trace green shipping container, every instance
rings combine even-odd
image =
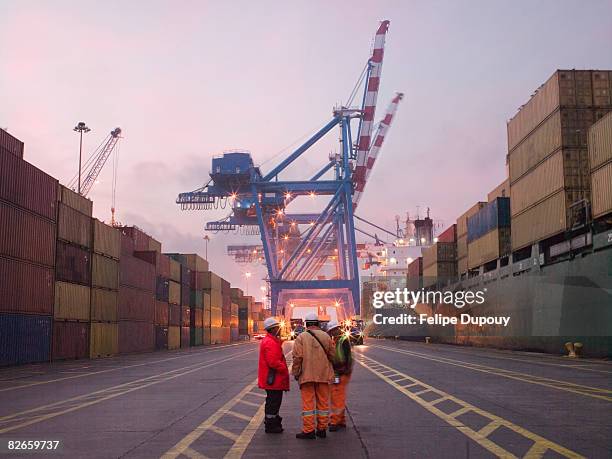
[[[192,347],[195,346],[201,346],[203,343],[203,328],[197,328],[191,327],[190,330],[190,344]]]

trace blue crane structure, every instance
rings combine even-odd
[[[360,314],[360,286],[354,218],[356,180],[360,151],[366,149],[365,163],[370,146],[375,144],[380,148],[383,138],[369,142],[374,130],[365,120],[372,122],[374,114],[382,60],[382,48],[389,21],[383,21],[378,30],[373,52],[364,72],[365,88],[361,107],[338,106],[334,109],[332,118],[307,140],[267,173],[263,173],[247,151],[232,151],[213,158],[210,179],[206,185],[193,191],[179,194],[176,202],[184,210],[209,209],[231,205],[231,213],[225,219],[206,222],[205,230],[226,232],[241,229],[249,234],[259,234],[267,268],[272,314],[290,316],[293,307],[318,307],[320,315],[327,315],[327,307],[335,307],[339,320]],[[295,161],[310,150],[321,139],[336,128],[339,132],[340,152],[333,154],[314,176],[296,180],[281,179],[280,175]],[[317,196],[318,202],[324,201],[323,211],[316,213],[292,213],[288,208],[293,201],[304,196]],[[331,258],[336,274],[322,277],[321,270]],[[383,133],[390,124],[391,116],[387,115],[379,127],[385,122]],[[365,168],[360,175],[361,184],[359,191],[363,191]],[[356,135],[352,134],[358,124]],[[372,160],[367,171],[371,170]]]

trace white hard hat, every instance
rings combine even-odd
[[[337,321],[333,320],[332,320],[328,322],[326,329],[328,332],[334,329],[339,327],[339,323]]]
[[[266,329],[267,330],[276,326],[279,326],[280,324],[274,317],[270,317],[264,320],[264,329]]]
[[[317,313],[312,312],[307,314],[306,313],[305,320],[307,322],[315,322],[319,320],[318,317]]]

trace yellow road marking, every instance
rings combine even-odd
[[[242,404],[248,405],[254,407],[258,407],[261,405],[259,404],[245,400],[238,400],[239,403],[244,403]]]
[[[577,394],[612,402],[612,396],[604,395],[599,394],[612,394],[612,390],[587,386],[579,384],[532,375],[524,373],[487,366],[468,362],[453,360],[441,357],[435,357],[410,351],[385,346],[375,345],[371,345],[374,347],[420,358],[469,369],[476,371],[492,374],[512,379],[565,391]]]
[[[430,412],[446,422],[497,456],[507,458],[515,458],[513,454],[486,437],[501,425],[531,440],[540,446],[534,450],[534,458],[537,452],[550,450],[569,458],[583,458],[581,455],[500,417],[479,408],[408,375],[361,354],[357,358],[358,363]],[[433,392],[463,407],[450,414],[443,412],[433,404],[423,399],[395,382],[390,378],[379,371],[370,367],[370,363],[381,366],[379,368],[385,368],[414,381],[418,385],[428,388],[430,392]],[[473,412],[489,420],[489,429],[483,428],[481,432],[476,431],[457,419],[461,415],[468,412]]]
[[[138,390],[188,374],[246,355],[254,351],[254,349],[225,358],[210,362],[191,365],[115,386],[65,400],[0,417],[0,424],[7,424],[11,422],[15,423],[8,427],[0,428],[0,434],[12,431],[74,411]],[[27,414],[33,415],[29,418],[23,416]],[[47,409],[52,411],[46,413]],[[189,368],[181,373],[180,371]]]
[[[246,450],[259,426],[263,420],[264,416],[265,405],[263,403],[247,426],[240,435],[233,446],[231,448],[225,455],[225,459],[240,459]]]
[[[183,452],[183,456],[184,455],[191,459],[209,459],[209,458],[190,448],[188,448]]]
[[[245,344],[243,343],[237,344],[225,345],[212,348],[207,348],[200,352],[192,352],[182,355],[152,361],[129,365],[113,367],[97,371],[76,374],[69,376],[43,381],[38,381],[10,387],[6,388],[1,388],[0,392],[4,392],[53,383],[68,380],[101,374],[114,371],[144,366],[179,359],[191,357],[210,352],[214,352],[229,347],[233,347]],[[11,380],[5,380],[1,382],[8,382]],[[38,372],[41,374],[46,374],[43,372]],[[61,371],[60,372],[65,373],[65,371]]]
[[[246,421],[250,421],[252,418],[251,416],[245,415],[244,414],[229,410],[226,414],[230,415],[235,417]]]
[[[231,440],[234,442],[238,439],[238,435],[234,433],[215,425],[210,425],[210,430]]]

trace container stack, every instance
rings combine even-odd
[[[58,213],[56,267],[52,359],[56,360],[86,358],[89,354],[92,287],[92,275],[93,263],[92,242],[93,236],[92,201],[59,184],[58,191],[59,196]],[[98,260],[96,268],[97,284],[107,283],[116,288],[116,283],[112,282],[113,270]],[[108,259],[111,265],[112,260]]]
[[[91,292],[91,317],[89,355],[91,359],[111,356],[118,354],[118,313],[119,279],[119,261],[121,253],[121,234],[118,230],[99,221],[94,218],[93,223],[92,285]]]
[[[203,291],[203,344],[206,345],[211,345],[211,295],[208,293]]]
[[[190,271],[185,265],[181,264],[180,298],[181,304],[181,348],[187,348],[191,346],[190,331],[191,316],[190,301],[190,282],[191,276]]]
[[[223,335],[228,337],[228,342],[231,341],[231,292],[231,286],[229,282],[222,278],[221,282],[222,304],[222,321]]]
[[[141,249],[152,247],[156,250],[155,244],[149,244],[153,239],[135,227],[121,228],[121,244],[122,250],[119,265],[119,277],[120,281],[118,303],[118,347],[121,354],[137,352],[152,351],[155,347],[155,335],[154,322],[156,279],[156,269],[154,265],[135,256],[135,252]]]
[[[436,285],[443,286],[448,284],[456,280],[457,274],[457,242],[438,242],[433,245],[423,249],[423,286],[428,287]]]
[[[594,219],[598,219],[612,213],[612,113],[609,113],[590,128],[589,133],[589,157],[592,191],[592,215]]]
[[[461,278],[466,277],[468,272],[468,254],[467,231],[467,219],[479,211],[483,206],[487,204],[486,202],[477,202],[477,203],[461,215],[457,220],[457,256],[458,276]]]
[[[239,323],[238,310],[238,304],[234,302],[231,302],[230,330],[230,341],[239,341],[239,331],[238,327]]]
[[[254,333],[260,333],[264,332],[265,328],[264,329],[263,321],[265,320],[263,310],[263,303],[259,302],[252,301],[252,308],[253,330]]]
[[[511,237],[513,251],[528,247],[535,242],[543,240],[585,223],[585,208],[591,197],[590,172],[587,148],[587,134],[590,127],[612,109],[612,71],[558,70],[550,78],[508,123],[508,156],[512,225]]]
[[[168,334],[168,349],[177,349],[181,347],[181,332],[182,318],[180,301],[181,303],[181,291],[180,287],[181,273],[181,266],[179,262],[174,259],[170,258],[169,262],[170,272],[168,283],[169,323]]]
[[[222,306],[223,302],[222,295],[222,278],[211,271],[207,271],[203,276],[204,293],[206,293],[210,298],[210,338],[211,344],[217,344],[224,343],[223,338],[224,338],[222,328]]]
[[[183,265],[184,263],[190,271],[190,299],[189,303],[190,309],[190,346],[198,346],[204,344],[204,316],[205,304],[204,281],[203,277],[208,270],[208,262],[196,254],[186,254],[181,256]]]
[[[468,265],[469,270],[476,269],[487,263],[507,255],[511,252],[510,241],[510,198],[498,197],[488,203],[472,216],[467,219]]]
[[[23,144],[6,132],[0,130],[0,362],[1,366],[46,361],[50,360],[54,288],[56,233],[57,229],[57,194],[58,184],[56,180],[22,159]]]
[[[417,290],[423,287],[423,283],[422,279],[423,275],[423,257],[419,257],[414,260],[408,265],[407,282],[408,288],[413,290]]]
[[[238,332],[239,338],[245,338],[252,335],[252,321],[250,320],[252,313],[252,308],[244,294],[240,288],[231,288],[231,295],[232,301],[238,305]]]

